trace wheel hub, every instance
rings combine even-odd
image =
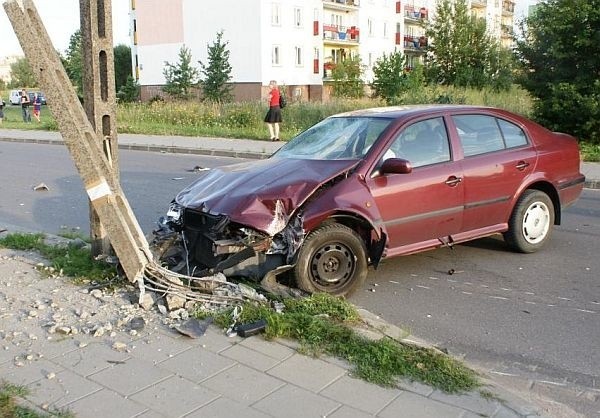
[[[313,256],[310,267],[313,279],[317,284],[323,285],[342,284],[352,277],[355,267],[355,263],[353,254],[345,245],[338,243],[328,244],[320,248]]]
[[[550,227],[550,216],[548,207],[543,202],[536,202],[528,208],[523,221],[523,234],[526,240],[531,243],[535,243],[544,239],[547,234]]]

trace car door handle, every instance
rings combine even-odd
[[[530,164],[527,162],[523,161],[519,161],[516,166],[516,168],[520,171],[522,171],[527,168]]]
[[[445,182],[446,185],[453,187],[462,182],[462,177],[450,176]]]

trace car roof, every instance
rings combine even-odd
[[[334,115],[334,117],[371,117],[394,118],[398,118],[403,116],[418,115],[425,115],[437,113],[445,111],[454,111],[458,110],[465,111],[496,111],[501,110],[483,106],[461,105],[445,105],[433,104],[431,105],[416,105],[396,106],[361,109]]]

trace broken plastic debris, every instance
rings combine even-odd
[[[213,317],[209,317],[201,321],[195,318],[191,318],[175,328],[178,332],[191,338],[197,338],[201,337],[205,334],[208,327],[213,321]]]
[[[49,190],[48,186],[44,183],[41,183],[34,187],[33,186],[33,190],[36,191],[47,191]]]
[[[262,332],[266,329],[267,323],[266,319],[262,319],[255,322],[247,324],[239,325],[234,329],[238,335],[245,338]]]
[[[198,172],[210,170],[210,168],[202,167],[198,165],[197,165],[192,168],[192,169],[186,171],[193,172]]]

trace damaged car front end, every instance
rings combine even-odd
[[[351,215],[356,211],[350,203],[345,207],[338,207],[341,197],[331,192],[345,183],[358,181],[354,173],[365,152],[365,144],[356,144],[358,133],[371,127],[373,121],[366,118],[355,118],[335,121],[341,130],[321,129],[319,125],[302,134],[269,159],[226,166],[201,173],[199,178],[176,196],[162,222],[164,236],[177,236],[176,247],[160,255],[172,270],[193,276],[204,276],[221,272],[230,277],[240,277],[262,280],[268,272],[292,269],[292,278],[300,288],[310,292],[319,290],[337,294],[347,294],[354,288],[356,275],[365,275],[368,254],[361,255],[363,261],[359,263],[354,252],[371,246],[371,231],[374,222],[363,218],[379,216],[371,210],[359,216]],[[331,250],[323,249],[316,256],[324,259],[312,270],[321,276],[322,288],[300,284],[295,269],[306,238],[323,223],[332,222],[336,217],[353,229],[359,229],[355,233],[363,243],[352,252],[344,242]],[[378,135],[387,124],[377,123]],[[362,187],[345,186],[354,193]]]

